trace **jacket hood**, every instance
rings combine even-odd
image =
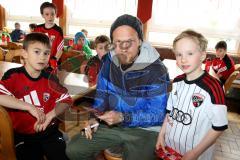
[[[140,53],[139,55],[134,62],[133,65],[123,72],[134,70],[139,70],[143,69],[148,66],[150,65],[158,59],[159,59],[160,55],[155,48],[151,46],[151,44],[147,42],[143,42],[140,48]],[[119,67],[120,65],[119,61],[114,50],[109,52],[111,55],[113,63]]]

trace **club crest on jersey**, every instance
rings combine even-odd
[[[49,100],[50,96],[50,94],[48,93],[43,93],[43,101],[46,102]]]
[[[198,93],[194,93],[196,94],[193,94],[192,98],[192,102],[194,107],[199,107],[203,102],[205,97],[202,95]]]
[[[28,91],[29,90],[29,86],[24,86],[23,90],[24,88],[24,91]]]

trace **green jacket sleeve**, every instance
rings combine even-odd
[[[84,45],[83,48],[84,53],[85,52],[87,60],[88,58],[89,60],[92,56],[92,52],[88,45]]]

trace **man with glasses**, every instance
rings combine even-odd
[[[158,52],[148,43],[143,41],[142,23],[139,19],[133,16],[125,14],[117,18],[110,28],[110,36],[112,44],[110,52],[103,57],[103,64],[98,76],[97,91],[93,108],[99,113],[95,115],[96,119],[100,120],[100,125],[97,131],[97,125],[91,129],[91,125],[98,123],[96,120],[91,119],[84,132],[85,136],[79,134],[72,138],[67,148],[67,154],[70,159],[91,159],[101,151],[107,148],[113,148],[117,146],[121,146],[123,150],[123,159],[132,160],[136,159],[147,160],[155,159],[154,151],[155,141],[157,140],[158,130],[164,119],[167,100],[167,89],[169,82],[169,78],[166,67],[162,63]]]

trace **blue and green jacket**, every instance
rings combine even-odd
[[[169,83],[169,76],[166,68],[162,62],[161,62],[159,53],[148,43],[144,42],[141,46],[139,55],[131,67],[123,71],[116,56],[115,55],[114,51],[112,51],[103,57],[103,61],[101,69],[98,76],[97,90],[93,107],[101,111],[107,111],[112,110],[122,112],[124,116],[124,121],[122,124],[127,127],[148,127],[162,125],[165,115],[168,95],[167,90]]]

